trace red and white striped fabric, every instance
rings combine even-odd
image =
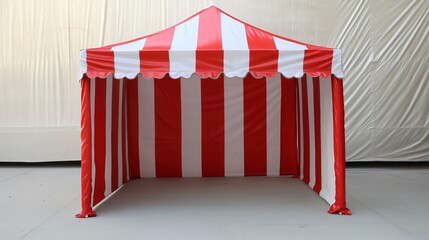
[[[82,50],[80,54],[81,70],[81,76],[85,74],[91,78],[97,77],[104,78],[113,73],[116,79],[123,78],[134,79],[137,74],[141,74],[146,78],[161,78],[168,74],[173,78],[188,77],[195,73],[204,78],[216,78],[222,73],[229,77],[243,77],[250,73],[257,77],[273,77],[277,72],[288,78],[301,77],[304,73],[314,76],[328,77],[332,74],[339,78],[344,78],[341,62],[341,50],[316,46],[299,42],[269,33],[245,23],[212,6],[200,12],[178,24],[155,34],[120,43],[98,48]]]
[[[342,77],[341,54],[339,50],[304,44],[269,33],[242,22],[213,6],[200,12],[177,25],[158,33],[123,43],[81,51],[82,117],[82,212],[77,217],[95,216],[92,208],[132,178],[159,177],[252,176],[276,176],[290,174],[300,178],[331,205],[330,212],[351,213],[345,206],[344,111],[342,92]]]

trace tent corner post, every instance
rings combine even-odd
[[[91,204],[93,191],[92,186],[92,168],[96,166],[92,166],[92,147],[91,104],[91,86],[90,79],[85,75],[81,80],[81,84],[82,88],[81,93],[81,194],[82,192],[81,199],[82,209],[81,213],[75,215],[76,218],[80,218],[95,217],[96,215],[95,211],[93,211]]]

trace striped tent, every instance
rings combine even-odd
[[[243,22],[213,6],[203,10],[174,26],[157,33],[129,41],[98,48],[87,49],[80,51],[82,115],[81,121],[82,159],[82,211],[77,217],[96,216],[92,208],[131,179],[151,177],[268,176],[292,175],[302,180],[331,205],[329,213],[352,214],[346,207],[345,194],[345,159],[344,114],[341,55],[341,50],[310,45],[272,34]]]

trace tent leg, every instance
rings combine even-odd
[[[92,147],[91,136],[91,121],[90,86],[90,79],[85,75],[81,80],[81,144],[81,189],[82,195],[81,199],[82,203],[82,212],[75,215],[78,218],[95,217],[96,215],[91,206],[92,186],[91,187],[92,175],[92,155],[91,151]]]
[[[346,186],[345,182],[346,180],[345,176],[346,172],[345,167],[345,136],[344,119],[345,117],[344,110],[343,83],[341,79],[337,79],[333,74],[331,78],[332,82],[333,105],[334,125],[334,149],[335,167],[336,189],[336,194],[335,198],[336,200],[330,208],[328,212],[332,214],[338,213],[336,214],[352,215],[351,211],[346,207]]]

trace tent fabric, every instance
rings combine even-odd
[[[96,77],[106,78],[112,72],[115,78],[134,78],[140,73],[146,78],[161,78],[167,74],[174,78],[184,77],[189,78],[194,72],[204,78],[216,78],[222,73],[229,77],[243,77],[249,73],[257,77],[272,77],[278,72],[287,78],[300,77],[305,73],[314,76],[326,77],[332,74],[339,78],[344,78],[341,62],[341,50],[310,45],[269,33],[245,23],[233,17],[213,6],[200,12],[178,24],[155,34],[120,43],[98,48],[93,48],[81,51],[80,55],[81,67],[81,75],[86,74],[91,78]]]
[[[339,50],[309,45],[271,34],[242,22],[213,6],[200,12],[177,25],[155,34],[129,41],[99,48],[81,50],[82,118],[82,211],[77,217],[95,216],[94,207],[128,181],[135,178],[156,177],[255,176],[269,176],[292,175],[302,180],[331,205],[330,213],[352,214],[346,207],[345,194],[345,167],[344,104],[343,100],[341,54]]]

